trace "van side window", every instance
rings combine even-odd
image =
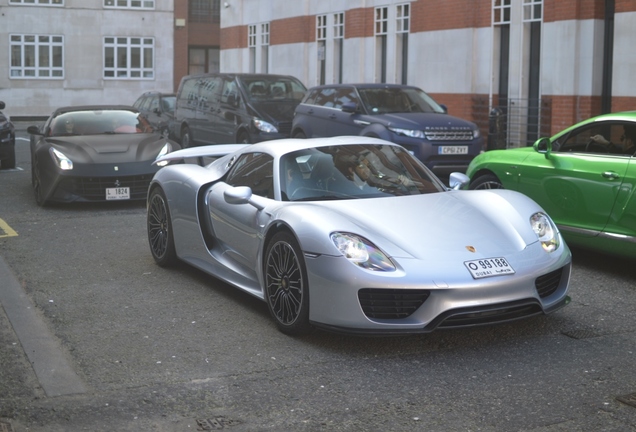
[[[191,108],[196,108],[198,104],[199,94],[198,86],[200,80],[194,79],[189,79],[184,81],[182,90],[181,91],[181,99],[185,100],[187,105]]]
[[[216,105],[221,89],[221,79],[218,77],[211,77],[202,79],[200,85],[200,108],[204,110],[211,110]]]
[[[240,100],[236,83],[233,79],[227,79],[227,78],[223,80],[223,88],[220,99],[221,103],[227,105],[237,106]]]

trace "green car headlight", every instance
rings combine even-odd
[[[343,255],[347,259],[354,264],[367,270],[380,271],[394,271],[395,267],[391,261],[380,249],[364,238],[350,233],[341,233],[337,232],[330,235],[334,244]]]
[[[539,212],[532,215],[530,219],[530,223],[533,230],[537,235],[540,242],[541,242],[543,249],[547,252],[552,252],[559,248],[558,231],[553,221],[544,213]]]

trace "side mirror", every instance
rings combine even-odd
[[[29,126],[27,129],[27,133],[31,134],[32,135],[43,135],[43,134],[38,126]]]
[[[355,113],[357,110],[357,104],[354,102],[348,102],[343,104],[341,110],[346,113]]]
[[[244,204],[249,204],[253,206],[259,210],[263,210],[264,207],[252,199],[252,191],[250,187],[244,186],[238,186],[236,187],[232,187],[224,191],[224,197],[225,201],[229,204],[237,205]]]
[[[5,103],[2,101],[0,101],[0,110],[5,108]]]
[[[227,100],[228,105],[232,106],[233,107],[237,107],[239,104],[239,102],[236,94],[234,93],[232,93],[228,95]]]
[[[450,188],[454,190],[458,190],[469,184],[470,178],[466,174],[458,172],[452,172],[449,177],[449,184]]]
[[[546,159],[550,157],[549,156],[552,150],[552,144],[550,138],[546,137],[538,139],[534,144],[533,147],[535,151],[541,154],[545,154]]]

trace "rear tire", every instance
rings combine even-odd
[[[469,189],[474,190],[504,189],[504,187],[500,180],[496,176],[492,174],[485,174],[478,177],[470,183]]]
[[[312,328],[309,322],[309,296],[308,281],[302,252],[294,236],[287,232],[279,232],[273,236],[266,249],[264,267],[264,275],[265,283],[264,292],[270,313],[274,319],[279,330],[286,334],[296,336],[309,333]]]
[[[160,188],[156,186],[151,193],[148,201],[147,214],[147,228],[149,244],[152,255],[157,264],[163,267],[169,266],[175,264],[177,260],[173,233],[170,213],[164,191]]]
[[[193,140],[192,135],[190,130],[186,125],[183,130],[181,136],[181,142],[182,146],[184,149],[193,146]]]

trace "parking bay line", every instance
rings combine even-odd
[[[69,365],[65,354],[49,330],[6,263],[0,255],[0,302],[32,366],[40,384],[48,397],[84,393],[88,390],[80,378]]]
[[[12,229],[4,220],[0,219],[0,238],[16,236],[18,236],[17,232]]]

